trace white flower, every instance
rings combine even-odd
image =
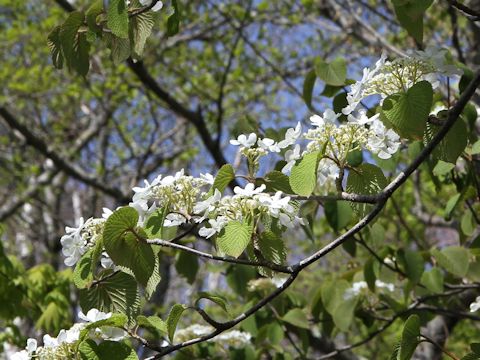
[[[278,144],[279,149],[283,149],[291,145],[295,144],[295,143],[299,137],[300,137],[302,128],[300,122],[298,122],[295,128],[288,128],[285,134],[285,139],[281,141]]]
[[[271,152],[280,152],[280,150],[281,150],[279,146],[273,139],[268,138],[264,138],[262,139],[258,139],[258,141],[257,143],[260,148]]]
[[[102,217],[103,219],[107,219],[109,218],[112,213],[113,215],[113,211],[108,208],[104,207],[102,209],[103,213],[102,211]]]
[[[273,197],[268,194],[261,194],[258,199],[261,204],[268,207],[271,215],[275,217],[279,217],[280,210],[290,213],[294,211],[294,209],[289,203],[291,197],[282,197],[282,192],[278,190]]]
[[[366,282],[364,281],[358,281],[360,282],[355,282],[353,283],[351,288],[348,288],[345,292],[343,296],[344,300],[348,300],[359,295],[362,290],[367,288],[368,286]]]
[[[329,181],[334,181],[339,175],[339,169],[335,162],[329,159],[323,158],[319,163],[317,175],[317,181],[320,186],[326,185],[325,184]]]
[[[213,175],[209,173],[204,173],[206,174],[200,174],[200,178],[206,182],[208,184],[213,185],[215,180]]]
[[[390,283],[384,283],[384,282],[380,280],[376,280],[375,282],[375,286],[378,288],[382,288],[386,289],[391,292],[393,292],[395,289],[394,284]]]
[[[246,148],[250,148],[251,147],[256,143],[257,139],[257,135],[254,133],[250,133],[247,139],[247,136],[243,134],[239,135],[237,139],[235,140],[230,140],[230,144],[237,146],[240,145]]]
[[[205,213],[207,216],[209,212],[214,210],[215,208],[215,204],[219,202],[221,200],[222,196],[221,192],[217,189],[215,189],[214,194],[210,197],[203,201],[197,203],[194,207],[193,211],[197,214],[201,214]]]
[[[478,312],[476,311],[480,310],[480,296],[479,296],[477,297],[476,297],[475,301],[470,304],[470,312]]]
[[[313,125],[319,127],[323,127],[327,124],[331,124],[335,123],[335,122],[341,114],[336,114],[333,110],[329,109],[325,110],[322,117],[318,115],[314,115],[310,117],[310,120]]]
[[[387,129],[380,120],[375,119],[370,126],[368,139],[367,146],[372,152],[377,154],[379,158],[384,159],[389,159],[392,155],[392,154],[396,153],[400,146],[400,137],[395,131],[391,129]]]
[[[243,347],[250,342],[251,338],[251,333],[242,332],[238,330],[233,330],[222,333],[211,340],[217,342],[224,343],[229,346],[237,348]]]
[[[172,227],[181,225],[187,222],[187,219],[182,214],[174,213],[169,213],[165,218],[163,226],[166,227]]]
[[[241,196],[245,196],[249,197],[262,193],[266,188],[267,187],[263,184],[257,188],[255,190],[255,185],[252,183],[248,183],[243,190],[241,187],[237,186],[234,189],[234,193]]]
[[[162,1],[157,1],[155,5],[152,7],[152,11],[156,12],[162,9],[163,5]],[[139,0],[141,5],[143,6],[147,6],[151,5],[152,1],[153,0]]]
[[[369,124],[379,118],[380,114],[375,114],[375,115],[369,118],[366,113],[366,110],[362,109],[357,112],[356,116],[352,114],[349,114],[347,118],[348,118],[349,123],[351,123],[361,125]]]
[[[51,336],[48,334],[47,334],[43,336],[43,344],[44,348],[56,348],[59,344],[57,338],[55,338]]]
[[[225,227],[228,222],[228,218],[222,216],[215,219],[209,219],[210,228],[204,227],[203,226],[200,230],[199,228],[199,234],[200,236],[208,239],[209,238],[217,233],[221,233],[219,232]]]
[[[84,325],[80,324],[75,324],[68,330],[66,330],[62,329],[59,333],[57,337],[58,346],[59,345],[65,343],[66,343],[70,344],[75,342],[79,339],[80,335],[80,332]]]
[[[90,323],[110,318],[113,314],[111,312],[107,313],[102,312],[97,309],[93,308],[88,311],[86,315],[81,311],[77,314],[80,319]]]
[[[27,344],[26,349],[29,355],[36,351],[37,347],[37,340],[32,338],[30,338],[27,340]]]
[[[65,230],[66,234],[62,236],[61,240],[62,248],[62,252],[66,257],[64,261],[65,265],[69,266],[73,266],[87,250],[86,246],[86,242],[81,233],[83,231],[85,224],[83,217],[81,217],[77,228],[66,227]]]
[[[293,150],[287,150],[285,153],[285,161],[287,161],[287,163],[282,169],[282,173],[286,173],[290,172],[292,168],[295,164],[297,160],[301,158],[300,149],[300,144],[296,144]]]
[[[30,360],[31,358],[27,351],[25,350],[21,350],[23,351],[17,352],[13,354],[8,358],[11,360]]]

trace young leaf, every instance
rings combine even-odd
[[[407,320],[404,325],[400,347],[398,354],[398,360],[410,360],[416,348],[419,343],[420,329],[420,318],[416,315],[411,315]]]
[[[315,85],[316,75],[314,70],[310,70],[307,74],[304,81],[303,88],[303,98],[308,108],[311,109],[312,107],[312,98],[314,86]]]
[[[310,325],[307,317],[303,310],[299,308],[295,308],[290,310],[281,318],[283,321],[300,328],[306,329],[310,329]]]
[[[320,58],[315,59],[315,72],[318,78],[319,78],[329,85],[338,86],[344,85],[346,80],[347,71],[346,60],[343,58],[338,58],[329,63]]]
[[[186,278],[189,284],[192,284],[195,280],[199,267],[198,261],[198,257],[193,254],[184,251],[180,251],[177,255],[175,266],[178,273],[182,276]]]
[[[129,20],[128,11],[125,0],[109,0],[108,4],[107,15],[107,25],[114,35],[118,36],[116,37],[127,39],[129,35]]]
[[[78,349],[82,360],[101,360],[105,359],[116,360],[137,360],[138,357],[134,349],[125,343],[116,341],[104,341],[97,345],[95,341],[91,339],[88,339],[82,342],[81,342]]]
[[[431,271],[425,272],[424,272],[421,278],[421,284],[423,285],[429,290],[434,293],[442,293],[444,288],[443,283],[444,283],[443,274],[442,272],[439,268],[435,267],[430,270]]]
[[[306,155],[296,164],[292,168],[290,176],[290,185],[293,191],[294,192],[299,195],[307,196],[311,195],[315,188],[317,181],[317,171],[319,162],[319,158],[320,152],[317,151]]]
[[[181,17],[180,14],[180,8],[177,0],[172,0],[172,4],[174,11],[169,17],[167,21],[167,36],[171,36],[176,35],[179,31],[179,25]]]
[[[453,274],[457,276],[462,277],[466,275],[468,271],[469,265],[469,252],[466,248],[459,246],[452,246],[444,248],[440,251],[436,249],[432,249],[431,252],[437,261],[444,269]]]
[[[181,304],[175,304],[170,311],[166,322],[167,326],[169,340],[172,342],[173,340],[177,325],[180,318],[184,311],[187,307],[185,305]]]
[[[195,301],[195,305],[197,305],[200,300],[203,299],[207,299],[213,302],[219,306],[227,313],[229,312],[226,298],[220,295],[202,291],[197,294],[197,297]]]
[[[229,256],[235,257],[239,257],[247,247],[251,240],[253,229],[253,225],[247,222],[231,221],[225,227],[217,238],[216,243],[219,250],[223,253]]]
[[[417,83],[405,92],[391,95],[384,100],[382,107],[382,113],[383,119],[399,133],[403,137],[413,139],[421,138],[426,128],[426,124],[433,100],[433,92],[431,84],[425,80]]]
[[[152,11],[149,11],[142,13],[135,16],[131,19],[130,30],[131,49],[136,58],[140,58],[143,54],[145,44],[148,38],[151,34],[154,26],[155,25],[156,13]]]
[[[159,332],[163,335],[167,335],[168,331],[167,329],[167,325],[160,317],[156,316],[148,316],[148,317],[141,315],[140,314],[137,318],[137,325],[153,329]]]
[[[210,195],[213,195],[215,189],[217,189],[221,192],[223,192],[229,184],[231,181],[235,179],[235,173],[233,168],[231,164],[226,164],[221,167],[215,179],[211,189],[209,190]]]
[[[336,231],[340,230],[347,226],[350,222],[352,218],[352,209],[347,201],[326,201],[324,204],[324,209],[326,218],[330,226]]]

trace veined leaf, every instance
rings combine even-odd
[[[217,238],[216,243],[219,250],[223,253],[229,256],[235,257],[239,257],[247,247],[251,240],[253,229],[253,225],[247,222],[231,221],[225,227]]]

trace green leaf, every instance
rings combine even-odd
[[[324,204],[324,209],[326,218],[330,226],[336,231],[340,230],[347,226],[350,222],[352,218],[352,209],[347,201],[326,201]]]
[[[226,298],[220,295],[202,291],[197,294],[195,302],[195,305],[198,305],[198,302],[202,299],[207,299],[213,302],[219,306],[227,313],[229,312]]]
[[[63,313],[69,309],[61,306],[56,302],[53,301],[48,303],[48,305],[43,307],[43,311],[40,315],[35,324],[35,328],[43,330],[50,333],[58,332],[62,328],[62,324],[64,324],[64,317]]]
[[[454,124],[447,134],[435,148],[432,153],[432,158],[455,164],[457,159],[462,153],[467,145],[468,139],[468,132],[464,121],[460,117]],[[440,131],[441,127],[427,122],[426,130],[424,136],[424,144],[427,145],[435,136]]]
[[[110,56],[114,64],[117,65],[128,59],[131,53],[130,40],[128,39],[119,38],[111,34],[105,33],[105,38],[107,46],[111,51]]]
[[[85,16],[83,12],[75,11],[70,13],[67,19],[60,28],[58,35],[58,39],[56,39],[54,34],[51,40],[52,42],[58,40],[60,41],[62,48],[62,52],[66,63],[69,69],[73,69],[83,76],[84,76],[88,73],[89,65],[89,45],[85,33],[79,33],[78,31],[84,22]]]
[[[405,138],[416,139],[421,138],[426,128],[427,119],[429,115],[433,99],[433,92],[431,84],[426,81],[421,81],[412,86],[407,92],[390,95],[384,101],[382,107],[382,118],[391,126],[396,130],[399,135]]]
[[[304,196],[310,196],[314,190],[316,186],[317,180],[317,171],[319,162],[319,158],[320,152],[317,151],[306,155],[296,164],[292,168],[289,180],[291,188],[296,194]]]
[[[436,259],[440,266],[441,266],[446,270],[454,275],[461,277],[465,276],[468,271],[469,265],[469,253],[467,249],[463,247],[459,246],[452,246],[444,248],[440,251],[436,249],[432,249],[431,252]]]
[[[471,153],[473,155],[480,154],[480,140],[476,141],[472,146]]]
[[[61,27],[57,26],[52,30],[48,36],[48,46],[50,50],[53,64],[57,69],[62,69],[63,67],[64,58],[62,50],[62,46],[60,37]]]
[[[430,7],[434,0],[393,0],[395,12],[400,23],[407,31],[418,43],[423,44],[423,16],[426,10]]]
[[[284,193],[289,194],[293,193],[289,181],[289,177],[281,172],[275,170],[266,174],[264,179],[266,187],[266,191],[270,192],[281,191]]]
[[[418,251],[413,251],[408,249],[402,252],[405,269],[405,271],[408,277],[413,283],[417,283],[421,278],[424,271],[424,262],[423,258]]]
[[[118,36],[116,37],[127,39],[129,35],[129,20],[128,11],[125,0],[109,0],[107,12],[107,25],[114,35]]]
[[[461,229],[464,235],[469,236],[473,235],[477,227],[477,225],[471,211],[467,210],[462,216],[461,221]]]
[[[443,283],[444,285],[444,280],[442,271],[439,268],[435,267],[430,270],[431,271],[425,272],[423,274],[421,280],[421,284],[423,285],[429,290],[434,293],[442,293],[444,288]]]
[[[300,328],[306,329],[310,329],[310,325],[307,317],[303,310],[299,308],[295,308],[290,310],[281,318],[283,321]]]
[[[262,256],[268,261],[272,263],[279,264],[283,264],[286,260],[286,252],[285,245],[283,239],[272,231],[265,231],[260,234],[256,244]]]
[[[151,34],[156,20],[156,13],[152,11],[148,11],[137,15],[131,18],[130,31],[131,49],[136,58],[140,58],[143,54],[145,45],[148,38]]]
[[[195,280],[199,267],[198,261],[198,257],[195,255],[185,251],[180,251],[177,255],[177,259],[175,265],[177,272],[182,276],[186,278],[189,284],[192,284]]]
[[[164,206],[164,207],[156,209],[147,219],[143,228],[145,232],[150,239],[157,238],[163,239],[164,222],[167,215],[169,211],[168,206]]]
[[[357,302],[358,302],[358,298],[354,297],[347,300],[343,299],[344,298],[339,299],[338,303],[333,312],[332,317],[335,324],[340,330],[345,332],[349,330],[351,324],[354,318],[354,314]]]
[[[461,200],[462,196],[461,195],[463,194],[459,193],[456,193],[458,194],[453,195],[447,202],[444,212],[444,216],[446,219],[450,219],[453,212]]]
[[[82,360],[103,360],[107,359],[112,360],[138,360],[135,350],[125,343],[124,342],[110,341],[104,341],[97,345],[95,341],[91,339],[88,339],[80,343],[79,348],[80,356]]]
[[[217,238],[216,243],[219,251],[229,256],[235,257],[239,257],[250,243],[253,231],[253,225],[247,222],[231,221],[225,227]]]
[[[77,288],[83,288],[88,287],[93,280],[92,266],[93,260],[94,249],[89,249],[80,259],[77,263],[74,270],[73,275],[73,279],[74,283]]]
[[[168,331],[167,329],[167,325],[160,317],[156,316],[148,316],[148,317],[141,315],[140,314],[137,318],[137,324],[140,326],[146,327],[152,329],[153,329],[159,332],[163,335],[167,335]]]
[[[455,167],[455,164],[448,162],[446,162],[442,160],[438,160],[438,161],[433,170],[433,174],[436,176],[442,176],[446,175],[452,171]]]
[[[167,21],[167,36],[171,36],[176,35],[179,31],[179,26],[181,17],[180,14],[180,8],[178,4],[177,0],[172,0],[172,4],[174,11],[169,17]]]
[[[303,98],[306,104],[309,109],[312,109],[312,96],[315,83],[316,79],[316,75],[314,70],[310,70],[307,74],[304,81],[303,86]]]
[[[101,0],[95,0],[92,4],[87,10],[85,14],[86,16],[86,21],[89,28],[92,31],[99,36],[101,36],[102,32],[102,28],[101,26],[97,24],[97,18],[103,11],[104,10],[103,5],[103,1]]]
[[[381,169],[373,164],[363,163],[358,167],[350,170],[347,180],[347,191],[351,193],[367,195],[375,195],[382,191],[382,189],[386,187],[387,181]],[[358,212],[360,216],[364,216],[372,206],[368,204],[357,204],[352,204],[353,209]]]
[[[112,275],[108,275],[89,288],[80,290],[80,305],[84,313],[93,308],[97,309],[104,312],[117,312],[126,314],[129,319],[133,318],[137,315],[140,304],[140,299],[136,281],[133,277],[123,272],[119,272]]]
[[[315,59],[315,72],[318,78],[319,78],[329,85],[338,86],[344,85],[346,80],[347,70],[346,60],[343,58],[337,58],[329,63],[320,58]]]
[[[416,348],[419,343],[420,329],[420,318],[416,315],[411,315],[407,320],[404,325],[400,347],[398,355],[398,360],[410,360]]]
[[[172,342],[173,340],[177,325],[180,318],[184,311],[187,307],[185,305],[181,304],[175,304],[171,309],[166,322],[167,326],[169,340]]]
[[[138,213],[134,208],[126,206],[114,211],[107,220],[103,232],[103,239],[105,250],[115,264],[126,267],[132,271],[137,279],[142,285],[146,286],[155,268],[155,255],[151,246],[138,239],[132,232],[136,232],[136,227],[138,220]]]
[[[210,195],[213,195],[215,189],[217,189],[221,192],[224,193],[223,192],[229,184],[231,181],[235,179],[235,172],[231,164],[226,164],[221,167],[215,179],[211,189],[209,192]]]

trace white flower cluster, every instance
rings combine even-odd
[[[85,316],[81,311],[77,316],[86,323],[77,323],[67,330],[61,329],[57,337],[52,337],[47,334],[43,336],[43,346],[38,346],[37,339],[29,338],[27,341],[27,345],[25,349],[15,353],[10,356],[10,360],[25,360],[36,359],[43,360],[66,359],[74,358],[76,343],[79,340],[80,334],[87,324],[110,318],[112,313],[104,313],[96,309],[90,309]],[[126,333],[121,329],[110,327],[102,327],[102,329],[96,329],[89,335],[99,339],[117,341],[121,340],[125,337]]]
[[[231,330],[222,333],[219,335],[207,341],[217,343],[221,345],[237,348],[244,346],[250,342],[251,338],[251,334],[249,333],[236,330]],[[214,328],[210,326],[206,326],[197,324],[194,324],[184,329],[178,330],[175,334],[175,342],[182,342],[186,341],[206,335],[214,331]]]
[[[64,263],[68,266],[74,266],[81,257],[90,247],[94,245],[97,239],[102,233],[105,220],[104,218],[98,219],[90,218],[86,221],[81,217],[77,228],[67,227],[65,229],[66,234],[62,236],[61,240],[62,248],[62,252],[65,257]]]
[[[163,226],[177,226],[187,222],[195,204],[199,196],[203,193],[202,188],[208,185],[213,185],[214,177],[210,174],[201,175],[200,178],[184,175],[183,169],[172,176],[168,176],[164,178],[160,175],[150,183],[145,179],[145,187],[134,187],[133,190],[135,192],[132,201],[129,205],[137,210],[140,216],[140,226],[146,218],[158,208],[168,206],[169,213]]]
[[[424,51],[409,51],[405,57],[398,58],[392,61],[387,61],[386,55],[382,54],[381,58],[377,61],[373,69],[364,68],[362,79],[351,85],[351,89],[347,96],[348,106],[342,110],[343,114],[348,115],[355,111],[362,100],[371,95],[379,95],[383,99],[392,94],[405,91],[419,81],[426,80],[430,82],[435,89],[439,84],[439,76],[446,76],[461,75],[462,73],[459,69],[454,66],[449,64],[447,60],[447,49],[428,48]]]
[[[283,197],[282,192],[278,191],[273,195],[263,192],[267,188],[263,184],[256,189],[254,183],[249,183],[243,188],[239,187],[235,187],[233,196],[223,196],[217,189],[212,196],[203,201],[198,203],[194,208],[194,213],[202,216],[201,220],[208,219],[209,227],[204,226],[199,231],[200,236],[207,238],[219,233],[227,225],[229,221],[243,221],[248,217],[252,218],[263,215],[268,215],[279,220],[281,225],[291,228],[299,223],[303,225],[303,220],[297,216],[297,210],[290,203],[290,197]]]
[[[285,281],[285,278],[275,277],[271,278],[262,278],[254,279],[250,280],[247,284],[247,287],[248,291],[252,292],[259,291],[271,291],[282,286]]]
[[[364,281],[360,281],[358,282],[354,282],[351,287],[346,290],[343,296],[344,300],[348,300],[353,298],[357,296],[364,290],[368,288],[368,284]],[[382,288],[387,290],[391,292],[393,292],[395,289],[394,285],[390,283],[385,283],[380,280],[376,280],[375,283],[375,287],[378,288]]]

